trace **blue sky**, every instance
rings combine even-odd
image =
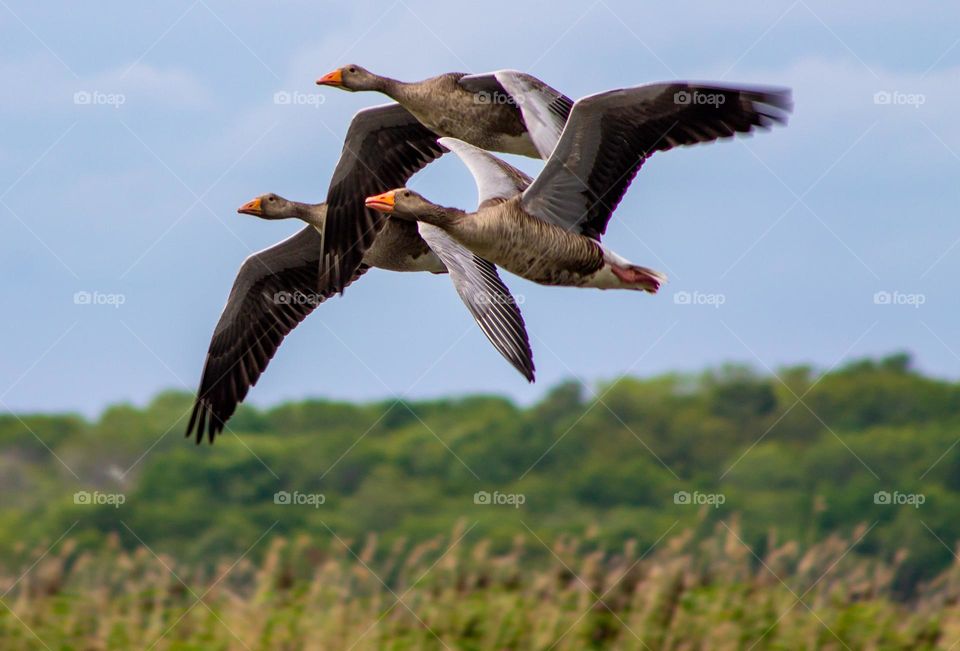
[[[243,257],[288,236],[300,226],[236,215],[236,207],[267,190],[305,201],[322,201],[352,113],[384,98],[314,87],[315,77],[347,62],[409,81],[448,71],[526,70],[575,98],[605,89],[675,78],[792,86],[797,107],[789,127],[748,138],[657,155],[644,167],[622,203],[604,240],[620,254],[671,276],[659,295],[541,287],[504,274],[523,307],[538,367],[538,385],[528,386],[487,344],[443,277],[375,272],[320,309],[290,336],[250,397],[258,405],[309,395],[354,399],[496,391],[529,402],[562,378],[576,377],[589,384],[625,373],[646,375],[739,361],[762,369],[807,362],[826,368],[853,357],[910,349],[921,369],[956,379],[960,367],[955,285],[960,273],[960,222],[957,217],[960,164],[960,8],[931,2],[885,6],[863,2],[642,3],[613,1],[444,3],[409,1],[334,4],[290,1],[246,5],[208,0],[137,4],[104,1],[93,10],[75,3],[1,0],[0,19],[3,130],[0,136],[0,252],[3,354],[0,358],[0,409],[75,410],[90,414],[118,401],[144,402],[163,388],[195,389],[209,338]],[[472,208],[477,200],[471,176],[457,160],[448,156],[413,179],[412,186],[443,203]],[[275,93],[304,93],[296,103],[276,103]],[[76,293],[88,292],[103,304],[77,304]],[[536,174],[538,161],[512,161]]]

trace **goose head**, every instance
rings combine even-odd
[[[238,208],[237,213],[256,216],[268,220],[273,220],[293,218],[304,219],[305,205],[300,203],[288,200],[274,193],[268,193],[257,197]]]
[[[350,91],[379,90],[382,85],[382,78],[375,74],[355,64],[349,64],[324,75],[316,81],[317,85],[322,85],[335,87]]]
[[[366,198],[365,203],[366,207],[401,219],[422,221],[435,224],[447,221],[447,209],[431,202],[418,193],[404,187]]]

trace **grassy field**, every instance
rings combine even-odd
[[[598,550],[595,537],[545,541],[532,531],[509,549],[495,551],[465,523],[447,536],[413,546],[398,544],[386,549],[372,537],[363,541],[343,540],[329,530],[291,540],[265,535],[259,562],[252,562],[253,553],[205,568],[184,566],[143,546],[128,553],[114,540],[95,553],[80,553],[68,538],[46,553],[39,549],[29,565],[0,574],[5,595],[0,608],[0,649],[164,650],[529,649],[948,649],[960,647],[960,570],[952,566],[908,601],[895,599],[891,583],[897,565],[862,558],[856,552],[866,526],[847,539],[833,537],[804,550],[794,542],[770,541],[761,558],[744,546],[736,520],[719,524],[715,533],[698,543],[690,532],[672,531],[649,550],[631,543],[617,550]]]

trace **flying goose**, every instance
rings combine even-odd
[[[336,290],[319,285],[322,240],[333,210],[364,212],[362,201],[377,178],[404,181],[443,151],[432,139],[427,146],[416,132],[425,129],[398,104],[359,111],[351,124],[325,203],[311,204],[290,201],[275,194],[262,195],[244,205],[237,211],[267,219],[297,218],[308,225],[286,240],[249,256],[241,266],[212,337],[186,435],[195,433],[199,444],[206,433],[211,443],[260,377],[286,335]],[[525,325],[518,306],[492,264],[469,251],[435,226],[390,218],[378,226],[378,234],[346,285],[373,267],[396,271],[425,271],[449,274],[456,290],[490,342],[529,381],[534,381],[534,366]],[[386,151],[366,158],[372,140]]]
[[[455,137],[483,149],[543,159],[548,158],[573,106],[572,100],[533,76],[516,71],[506,70],[480,74],[448,73],[416,82],[404,82],[374,74],[354,63],[335,70],[319,78],[316,83],[351,91],[377,91],[390,97],[402,105],[426,127],[441,136]],[[532,113],[539,117],[533,126],[524,119]]]
[[[791,108],[790,91],[666,83],[600,93],[576,101],[557,145],[538,178],[525,189],[518,184],[508,165],[485,151],[451,138],[440,138],[440,143],[459,154],[477,181],[480,203],[475,213],[435,205],[409,189],[402,188],[367,198],[366,205],[381,212],[436,225],[478,255],[518,275],[540,284],[632,289],[655,293],[666,279],[662,273],[634,265],[599,243],[613,212],[642,164],[655,152],[731,136],[784,122]]]

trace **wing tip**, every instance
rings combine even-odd
[[[752,109],[761,117],[761,126],[767,128],[775,124],[786,124],[794,108],[792,89],[788,88],[764,88],[751,91],[747,93],[745,99],[752,105]]]
[[[534,384],[536,381],[535,373],[535,369],[531,364],[531,367],[522,373],[529,384]]]
[[[198,398],[195,404],[185,432],[185,438],[195,437],[195,443],[198,447],[206,437],[209,444],[213,444],[217,435],[222,432],[225,422],[215,414],[212,407],[206,398]]]

